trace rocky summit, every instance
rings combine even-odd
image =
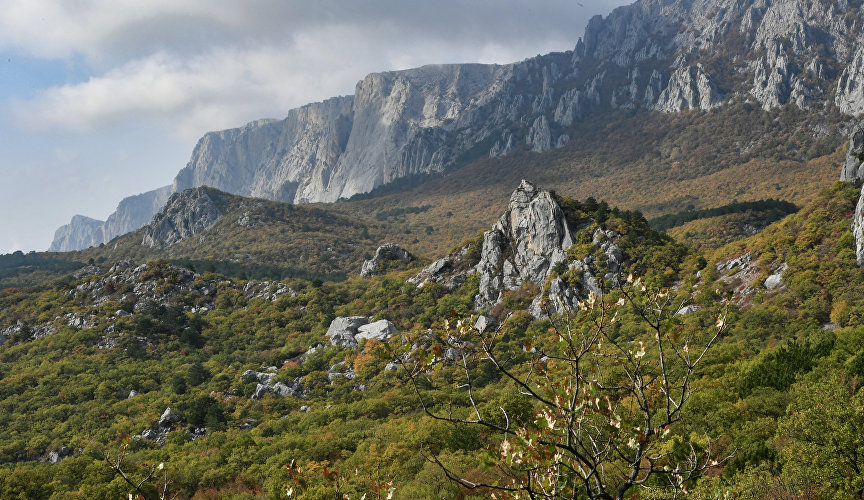
[[[598,227],[593,219],[569,220],[551,192],[539,189],[529,181],[523,180],[511,196],[508,209],[475,245],[479,253],[479,261],[469,267],[469,247],[462,248],[426,267],[408,282],[420,287],[428,283],[439,283],[450,289],[458,288],[471,275],[477,275],[480,289],[474,299],[474,308],[480,310],[492,308],[501,303],[504,294],[522,289],[527,285],[540,286],[539,292],[533,301],[529,311],[536,317],[545,317],[549,312],[558,313],[576,306],[577,302],[592,293],[601,294],[603,280],[615,285],[625,260],[624,250],[618,243],[622,236],[612,231]],[[577,241],[573,235],[577,233],[588,239],[586,256],[567,255]],[[566,273],[576,277],[572,283],[561,277]]]
[[[334,201],[370,191],[402,177],[441,172],[484,156],[499,158],[519,149],[542,152],[568,144],[574,124],[614,110],[640,110],[669,113],[693,110],[711,110],[730,102],[750,102],[768,111],[789,105],[810,112],[831,109],[856,117],[864,111],[864,49],[859,36],[864,17],[854,2],[810,0],[641,0],[592,19],[572,50],[548,54],[505,65],[458,64],[426,66],[408,70],[369,74],[357,84],[353,95],[333,98],[294,109],[282,120],[257,120],[239,128],[209,133],[199,140],[187,165],[177,174],[172,186],[138,196],[138,201],[124,200],[106,224],[103,241],[143,225],[157,212],[170,193],[205,184],[232,193],[297,203]],[[70,251],[92,239],[71,225],[51,248]]]
[[[167,247],[191,237],[211,227],[220,219],[227,204],[223,199],[219,191],[207,188],[196,188],[173,194],[165,206],[144,229],[142,244],[149,247]]]

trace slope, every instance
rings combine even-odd
[[[129,486],[107,474],[103,453],[116,454],[126,440],[128,471],[140,478],[136,464],[164,463],[173,491],[183,496],[278,495],[299,476],[309,497],[331,497],[341,483],[342,492],[359,495],[391,480],[398,499],[467,495],[424,458],[426,452],[479,480],[493,480],[499,472],[481,464],[498,456],[499,433],[437,423],[417,412],[417,400],[405,378],[387,367],[388,357],[375,347],[382,341],[368,337],[354,349],[326,341],[335,317],[390,321],[397,330],[446,339],[441,319],[469,315],[481,281],[472,276],[453,289],[432,282],[420,287],[405,282],[416,270],[317,286],[295,278],[278,283],[237,280],[154,262],[140,267],[117,266],[68,284],[39,290],[8,290],[0,293],[0,324],[7,339],[0,347],[0,462],[0,497],[123,497]],[[720,249],[703,260],[653,236],[645,221],[595,202],[554,198],[575,228],[608,217],[600,229],[633,235],[627,254],[645,257],[647,281],[671,284],[674,298],[688,298],[696,307],[669,320],[683,330],[715,324],[711,314],[731,292],[729,332],[719,340],[693,384],[690,419],[670,429],[670,442],[701,448],[709,437],[722,453],[736,452],[709,476],[689,480],[686,486],[696,498],[712,498],[718,494],[779,496],[806,487],[819,497],[854,496],[857,486],[853,466],[837,460],[842,447],[861,447],[843,423],[861,424],[862,400],[856,377],[863,376],[864,275],[856,262],[849,215],[859,195],[855,185],[842,183],[817,195],[797,213],[769,226],[763,233]],[[534,319],[527,309],[536,289],[526,282],[520,290],[503,294],[496,315],[501,319],[499,348],[517,360],[528,357],[526,343],[544,343],[552,325],[549,319]],[[529,422],[536,418],[535,408],[493,372],[478,366],[474,396],[484,408],[506,408],[510,416]],[[463,389],[453,382],[463,368],[444,363],[421,389],[435,398],[435,410],[467,416],[470,407]],[[631,311],[622,314],[617,332],[650,343]],[[572,265],[593,242],[577,237],[566,258]]]

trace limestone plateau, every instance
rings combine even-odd
[[[409,70],[369,74],[357,84],[354,95],[337,97],[291,110],[283,120],[258,120],[239,128],[208,133],[198,141],[190,160],[169,186],[125,200],[102,226],[78,219],[58,230],[51,250],[66,251],[102,243],[146,224],[173,192],[204,185],[237,194],[296,203],[331,202],[369,191],[405,176],[442,172],[482,156],[501,157],[518,148],[541,152],[567,144],[574,124],[613,110],[646,110],[669,113],[695,109],[704,110],[747,100],[767,110],[792,105],[818,114],[832,108],[852,117],[864,113],[864,16],[857,2],[813,0],[641,0],[613,11],[605,18],[593,17],[573,50],[548,54],[505,65],[462,64],[426,66]]]

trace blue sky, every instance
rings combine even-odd
[[[186,164],[197,139],[207,131],[239,126],[254,119],[282,117],[291,108],[332,96],[353,93],[354,84],[368,73],[438,63],[469,62],[508,63],[546,52],[572,49],[591,15],[608,13],[613,7],[630,2],[593,0],[438,0],[434,2],[330,0],[312,2],[289,0],[0,0],[0,215],[0,253],[47,249],[55,230],[77,213],[104,220],[123,197],[170,184],[176,172]]]

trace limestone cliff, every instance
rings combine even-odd
[[[572,50],[544,55],[505,65],[456,64],[370,74],[356,84],[354,95],[337,97],[291,110],[283,120],[258,120],[239,128],[206,134],[198,143],[188,164],[176,176],[171,192],[204,185],[239,194],[297,203],[330,202],[362,193],[406,176],[441,172],[483,156],[498,158],[520,148],[540,152],[567,145],[576,123],[611,110],[706,111],[730,101],[754,101],[767,110],[789,105],[818,112],[830,106],[852,116],[864,112],[864,42],[859,35],[864,22],[864,11],[848,0],[639,0],[606,16],[593,18]],[[105,239],[144,224],[162,205],[146,203],[120,218],[125,221],[106,231]],[[164,202],[168,196],[162,191],[151,200]],[[71,237],[66,240],[76,242],[87,238]]]
[[[99,244],[104,240],[103,233],[103,228],[104,222],[80,215],[74,215],[69,224],[62,226],[55,231],[54,239],[48,250],[50,252],[59,252],[90,247]]]

